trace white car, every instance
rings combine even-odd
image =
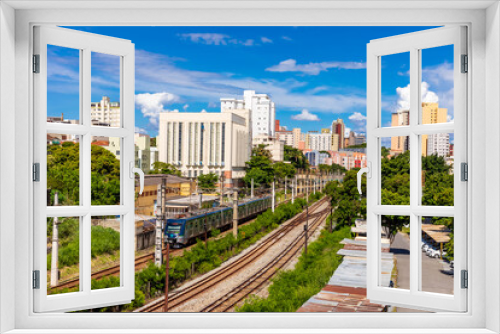
[[[440,250],[430,247],[426,252],[426,253],[429,257],[438,258],[441,256]],[[443,250],[442,256],[445,256],[446,254],[445,250],[444,252]]]

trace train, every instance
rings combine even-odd
[[[205,221],[207,233],[214,229],[223,229],[232,226],[233,216],[233,207],[226,207],[205,213],[190,217],[173,219],[167,219],[167,226],[164,232],[165,240],[169,240],[174,248],[181,248],[193,242],[198,238],[203,238],[205,233]],[[260,198],[247,201],[238,204],[238,223],[245,221],[254,217],[270,208],[272,204],[272,196],[266,196]]]

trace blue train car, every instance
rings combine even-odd
[[[174,240],[174,247],[181,247],[186,245],[203,236],[205,232],[205,223],[207,232],[213,229],[222,229],[232,225],[233,213],[233,208],[229,207],[191,217],[175,219],[167,219],[167,226],[164,233],[166,239]],[[268,209],[272,204],[272,198],[269,196],[238,204],[238,212],[239,222],[247,220]]]

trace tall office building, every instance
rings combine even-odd
[[[91,120],[93,124],[104,125],[115,127],[121,127],[120,108],[120,102],[111,102],[109,97],[103,96],[101,102],[91,102]]]
[[[243,109],[250,110],[250,116],[252,127],[251,129],[252,139],[259,135],[265,135],[273,137],[275,136],[275,129],[276,125],[275,120],[275,104],[267,94],[256,94],[256,92],[252,90],[244,90],[243,100],[232,98],[220,98],[221,106],[221,111],[230,110],[239,110]]]
[[[345,125],[342,119],[338,119],[332,122],[332,134],[336,134],[339,136],[336,138],[338,145],[338,149],[336,150],[344,149],[345,147],[344,137],[345,135]],[[333,142],[332,143],[331,147],[335,146]],[[332,136],[332,140],[336,137]]]
[[[198,113],[185,112],[175,113],[160,113],[159,134],[157,138],[157,145],[159,157],[159,161],[175,165],[185,177],[196,177],[203,174],[214,173],[218,175],[223,174],[228,186],[233,180],[243,178],[245,174],[245,162],[249,160],[251,154],[250,117],[249,110],[244,109],[234,110],[225,109],[223,112],[217,113],[202,112]]]

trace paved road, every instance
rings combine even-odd
[[[428,257],[422,252],[422,291],[441,293],[452,294],[453,292],[453,275],[446,274],[449,267],[449,265],[441,260]],[[409,289],[410,283],[410,279],[409,275],[410,269],[410,241],[408,236],[402,233],[398,233],[395,238],[390,250],[395,254],[397,261],[398,276],[397,281],[397,288]],[[419,312],[418,310],[414,310],[402,308],[397,308],[397,312]]]

